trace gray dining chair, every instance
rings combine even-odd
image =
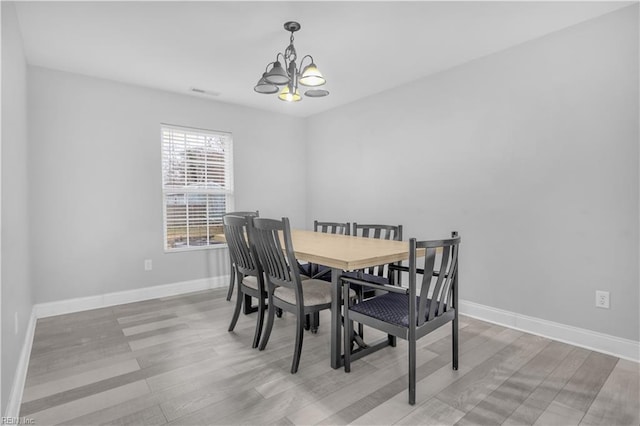
[[[252,242],[247,238],[248,226],[252,216],[242,216],[224,215],[223,220],[225,237],[236,273],[238,284],[237,296],[235,308],[228,331],[234,331],[243,303],[250,304],[252,298],[256,298],[258,302],[256,325],[252,347],[256,348],[258,346],[263,326],[267,295],[263,272]]]
[[[325,222],[314,220],[314,232],[318,232],[345,235],[350,235],[350,222]],[[303,274],[312,278],[321,279],[330,282],[331,280],[331,268],[310,262],[304,264],[300,264],[300,270]]]
[[[402,237],[403,225],[369,224],[359,224],[355,221],[352,228],[353,235],[366,238],[371,238],[396,241],[402,241]],[[379,284],[400,284],[400,273],[389,268],[390,264],[383,264],[356,271],[345,272],[345,276]],[[374,289],[356,285],[352,287],[356,292],[358,299],[361,300],[372,297],[376,294]],[[358,324],[358,330],[359,344],[364,344],[362,340],[364,337],[364,328],[362,324]],[[392,338],[392,346],[395,346],[395,338]]]
[[[325,281],[314,279],[302,280],[293,248],[289,221],[286,217],[281,220],[262,218],[253,218],[249,228],[249,233],[255,245],[259,258],[264,270],[267,285],[268,303],[268,314],[267,323],[259,345],[259,350],[265,350],[274,324],[275,308],[295,314],[296,319],[296,333],[293,358],[290,373],[295,374],[299,367],[301,353],[303,341],[305,316],[330,308],[332,300],[331,291],[331,284]],[[284,243],[283,247],[279,236],[282,235]]]
[[[402,225],[365,224],[353,223],[353,235],[368,238],[372,238],[397,241],[402,241],[402,233],[403,229]],[[355,278],[380,284],[395,284],[399,282],[399,274],[389,268],[389,264],[384,264],[371,267],[348,274]]]
[[[300,272],[305,276],[316,279],[320,279],[331,283],[331,268],[310,262],[302,264],[298,263]],[[333,234],[350,235],[350,222],[330,222],[314,220],[314,232],[319,232]],[[319,312],[314,313],[316,314],[306,316],[305,323],[305,329],[310,330],[313,334],[317,333],[319,326]]]
[[[351,367],[353,320],[388,334],[408,341],[408,348],[409,404],[414,405],[416,394],[416,342],[430,332],[451,322],[452,326],[452,369],[458,370],[458,277],[459,251],[460,237],[454,231],[449,239],[426,241],[418,241],[413,237],[409,242],[409,266],[392,265],[393,269],[408,273],[409,279],[408,288],[387,284],[378,284],[349,277],[343,277],[343,293],[349,295],[351,285],[356,285],[373,288],[384,293],[366,300],[358,301],[352,304],[349,297],[345,297],[344,321],[345,325],[344,342],[344,372],[350,372]],[[417,261],[424,249],[424,262]]]
[[[232,296],[236,279],[236,272],[234,263],[230,255],[230,281],[228,290],[226,298],[227,301],[230,301]],[[259,217],[259,211],[257,210],[255,211],[242,211],[226,213],[223,217],[223,221],[225,216],[230,215],[234,216],[253,217]]]

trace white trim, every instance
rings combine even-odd
[[[13,382],[4,416],[17,418],[19,414],[28,368],[37,319],[35,313],[35,309],[33,309],[26,329],[25,338],[16,369],[13,380]]]
[[[460,299],[460,314],[540,336],[611,355],[640,363],[640,342],[593,331],[520,314]]]
[[[229,282],[229,275],[213,277],[162,285],[142,288],[93,296],[71,299],[39,304],[34,305],[34,310],[37,318],[41,318],[106,307],[163,297],[173,296],[186,293],[216,288],[227,287]]]

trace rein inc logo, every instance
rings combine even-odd
[[[27,417],[2,417],[1,420],[1,424],[4,425],[35,425],[35,419]]]

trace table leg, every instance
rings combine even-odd
[[[331,311],[331,367],[338,370],[342,365],[342,352],[341,348],[342,336],[342,326],[341,299],[342,291],[339,278],[342,273],[341,269],[332,268],[331,273],[331,285],[332,298]]]

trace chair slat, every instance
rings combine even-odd
[[[425,254],[424,272],[420,294],[420,302],[418,306],[417,323],[420,327],[425,321],[427,312],[426,311],[429,293],[432,293],[432,273],[434,269],[436,254],[436,248],[427,248]],[[413,273],[417,273],[414,268]]]
[[[363,237],[398,241],[402,241],[402,225],[363,224],[353,223],[353,235]],[[384,265],[372,266],[363,270],[364,273],[381,277],[389,276],[391,282],[392,281],[391,277],[392,275],[389,270],[388,265]]]
[[[426,320],[432,320],[436,316],[441,314],[440,305],[444,305],[443,298],[446,299],[448,295],[444,294],[442,286],[444,280],[446,275],[445,273],[441,273],[437,276],[437,280],[432,294],[431,305],[429,312],[429,318]],[[440,265],[439,267],[439,271],[447,271],[447,267],[449,262],[450,247],[448,246],[443,247]]]
[[[437,316],[441,315],[448,310],[453,303],[452,300],[453,281],[457,276],[457,272],[458,262],[457,260],[459,247],[457,245],[452,247],[453,252],[451,258],[451,263],[448,271],[446,275],[447,279],[445,286],[444,293],[446,296],[439,306]]]

